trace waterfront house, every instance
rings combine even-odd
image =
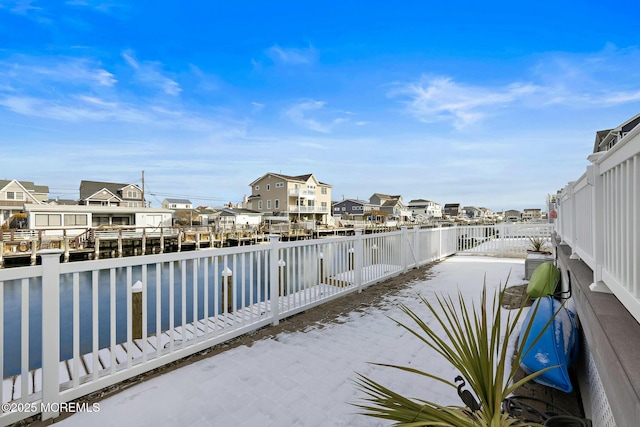
[[[345,199],[344,201],[333,203],[333,217],[352,220],[364,220],[372,211],[376,209],[376,206],[365,200],[353,199]]]
[[[503,215],[504,221],[511,222],[517,222],[521,220],[522,218],[522,214],[520,211],[511,209],[513,210],[506,210]]]
[[[76,230],[76,231],[94,227],[110,227],[125,226],[150,227],[171,226],[172,212],[166,209],[117,206],[77,205],[24,204],[28,229],[45,230],[52,234],[63,234],[63,230]]]
[[[143,192],[141,188],[135,184],[128,184],[92,181],[82,180],[80,184],[80,205],[111,206],[134,207],[145,207],[145,201]]]
[[[524,209],[522,215],[522,220],[526,221],[537,220],[541,220],[543,216],[542,209],[538,208],[527,208],[529,209]]]
[[[262,221],[262,214],[259,212],[242,208],[233,208],[225,207],[220,209],[217,217],[218,225],[223,229],[235,229],[240,230],[245,229],[245,230],[258,228]]]
[[[450,218],[459,218],[462,213],[461,203],[447,203],[444,207],[444,215]]]
[[[374,193],[369,200],[372,205],[378,206],[378,210],[384,213],[387,218],[393,219],[397,219],[405,221],[410,220],[411,216],[411,211],[403,204],[402,196],[398,195],[390,195],[379,193]]]
[[[162,202],[162,207],[165,209],[192,209],[192,203],[189,199],[173,198],[165,198]]]
[[[250,210],[256,211],[266,216],[285,217],[292,221],[311,221],[318,223],[327,224],[331,215],[330,211],[332,186],[317,180],[313,174],[294,176],[272,173],[267,173],[251,183],[251,195],[248,199],[247,205]]]
[[[26,204],[34,204],[39,205],[45,203],[48,198],[48,194],[49,190],[47,186],[36,185],[32,182],[26,181],[19,181],[15,180],[0,180],[0,226],[16,228],[20,225],[25,225],[17,223],[25,219],[16,217],[16,224],[11,224],[11,218],[24,211],[23,206]]]
[[[442,206],[438,203],[429,200],[421,199],[414,199],[409,202],[407,206],[409,210],[411,210],[413,218],[419,220],[429,220],[433,218],[442,218]]]
[[[481,218],[482,216],[482,211],[478,208],[474,206],[465,206],[464,208],[463,206],[463,211],[466,218],[473,220],[477,220]]]

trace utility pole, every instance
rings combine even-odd
[[[145,194],[145,189],[144,174],[144,170],[142,170],[142,197],[143,207],[147,208],[146,207]]]

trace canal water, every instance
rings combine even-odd
[[[207,316],[222,312],[224,307],[223,288],[225,267],[235,271],[236,291],[234,297],[237,308],[268,299],[268,269],[265,265],[264,257],[256,256],[251,260],[247,256],[243,269],[240,257],[236,258],[235,266],[230,260],[225,264],[222,259],[210,258],[191,260],[182,263],[174,262],[172,267],[167,263],[161,264],[159,287],[156,282],[156,264],[147,265],[146,313],[147,321],[147,332],[150,336],[156,332],[156,301],[158,289],[160,290],[161,310],[161,331],[168,330],[170,326],[170,292],[173,292],[173,305],[174,327],[182,324],[183,304],[185,309],[185,323],[194,322],[194,262],[195,267],[197,302],[197,319],[204,319],[205,262],[207,265]],[[4,282],[4,303],[1,308],[4,319],[4,338],[3,342],[4,356],[3,373],[5,377],[19,374],[22,350],[21,336],[22,324],[22,281]],[[29,370],[41,367],[42,339],[42,303],[42,281],[38,278],[29,280],[29,311],[28,316]],[[60,360],[70,359],[73,355],[73,275],[60,275]],[[131,279],[127,280],[127,268],[115,268],[115,321],[116,343],[127,342],[127,287],[143,279],[142,266],[131,267]],[[79,273],[80,354],[92,352],[93,340],[93,298],[94,286],[91,272]],[[96,283],[98,298],[98,347],[103,348],[111,346],[111,299],[110,270],[100,270]],[[170,274],[173,268],[173,289],[170,290]],[[183,290],[183,276],[185,285]]]
[[[170,329],[170,314],[173,310],[174,327],[182,325],[184,305],[185,325],[194,321],[194,279],[197,298],[196,319],[204,319],[206,303],[208,317],[224,311],[224,271],[229,268],[233,273],[235,307],[243,307],[269,299],[269,251],[259,251],[225,256],[216,256],[157,264],[146,264],[146,301],[147,335],[156,334],[156,293],[160,291],[161,331]],[[79,273],[79,340],[80,354],[90,353],[93,348],[93,293],[98,295],[98,349],[111,346],[111,275],[115,275],[115,332],[117,344],[127,342],[127,290],[129,286],[143,280],[143,266],[132,266],[129,273],[126,267],[98,271],[95,283],[91,272]],[[289,248],[281,251],[277,262],[283,261],[286,266],[281,269],[289,293],[318,284],[322,257],[324,264],[323,275],[327,276],[353,269],[352,241],[335,242],[324,241],[316,246]],[[3,371],[4,377],[20,374],[22,347],[22,281],[4,281],[4,300],[0,308],[4,323],[3,348],[4,352]],[[28,345],[28,357],[29,371],[42,366],[42,303],[42,284],[40,278],[29,280]],[[60,360],[72,359],[73,354],[73,275],[60,275]],[[389,241],[386,252],[391,253],[398,249],[397,241]],[[173,307],[170,307],[170,293],[173,293]],[[205,281],[207,290],[207,299],[205,303]]]

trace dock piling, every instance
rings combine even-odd
[[[131,315],[132,317],[132,339],[142,339],[142,305],[143,289],[142,282],[138,280],[132,287],[132,311]]]
[[[227,267],[222,272],[223,279],[226,289],[226,297],[225,301],[227,308],[227,312],[229,313],[233,312],[233,287],[232,270]]]

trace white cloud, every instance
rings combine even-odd
[[[117,82],[116,77],[97,62],[82,58],[49,58],[31,57],[23,55],[17,55],[6,60],[0,62],[0,77],[6,82],[10,82],[14,88],[24,88],[32,91],[42,87],[49,88],[52,83],[73,86],[87,85],[94,88],[101,87],[113,87]]]
[[[128,50],[122,53],[122,56],[127,63],[134,71],[136,79],[147,85],[161,89],[165,94],[177,96],[182,90],[180,86],[177,82],[163,74],[162,69],[162,65],[158,62],[147,61],[139,62],[135,57],[133,52]]]
[[[302,64],[310,64],[315,62],[317,58],[317,51],[311,46],[305,49],[289,48],[283,48],[277,45],[274,45],[266,50],[266,54],[276,63],[291,64],[297,65]]]
[[[488,114],[487,108],[504,107],[522,98],[531,95],[539,89],[533,85],[527,84],[513,84],[500,88],[490,88],[461,84],[448,77],[441,76],[429,77],[424,76],[417,82],[406,84],[401,87],[390,92],[388,96],[409,98],[405,101],[409,113],[421,121],[427,123],[448,120],[452,120],[456,128],[461,128],[480,120]]]
[[[321,120],[316,117],[310,117],[311,114],[326,116],[336,114],[336,112],[327,112],[323,111],[326,104],[324,101],[306,100],[288,108],[283,114],[297,125],[306,129],[322,133],[330,133],[336,125],[349,121],[349,119],[344,117],[328,118]]]

